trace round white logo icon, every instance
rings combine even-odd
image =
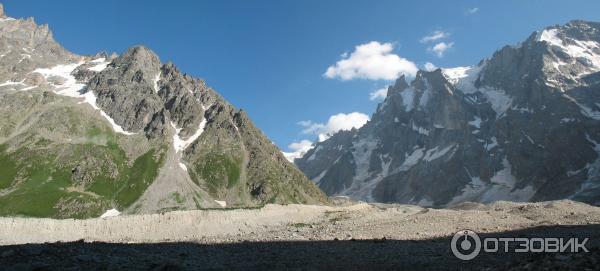
[[[481,249],[481,241],[479,237],[476,233],[471,230],[462,230],[455,233],[452,239],[451,244],[451,249],[453,254],[458,258],[462,260],[469,260],[473,259],[480,253]]]

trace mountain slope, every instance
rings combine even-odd
[[[516,46],[506,46],[475,66],[436,70],[431,72],[420,71],[410,85],[401,77],[389,88],[387,97],[378,107],[369,123],[357,130],[339,132],[327,140],[318,143],[300,159],[294,160],[300,169],[329,195],[344,195],[367,201],[397,202],[433,206],[444,206],[466,201],[492,202],[497,200],[536,201],[569,198],[600,205],[600,64],[600,23],[573,21],[563,26],[554,26],[532,34],[528,39]]]
[[[323,203],[327,198],[295,167],[286,160],[277,148],[252,123],[244,112],[236,109],[202,81],[181,72],[171,63],[163,64],[151,50],[141,46],[133,47],[120,56],[101,53],[94,56],[78,56],[67,51],[55,42],[47,26],[38,26],[31,18],[26,20],[10,18],[0,12],[0,131],[0,215],[21,215],[47,217],[95,217],[112,208],[129,213],[150,213],[180,209],[258,206],[267,203]]]

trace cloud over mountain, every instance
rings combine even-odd
[[[344,81],[355,79],[382,80],[393,80],[402,74],[409,76],[414,77],[418,69],[415,63],[392,53],[394,46],[390,43],[381,43],[377,41],[371,41],[369,43],[358,45],[352,53],[342,55],[342,59],[335,64],[328,67],[324,75],[327,78],[334,79],[336,78]]]

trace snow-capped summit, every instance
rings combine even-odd
[[[570,198],[600,205],[600,58],[600,23],[573,21],[565,25],[550,27],[534,33],[517,46],[506,46],[475,66],[440,69],[428,72],[420,71],[409,85],[402,79],[388,90],[388,96],[378,107],[370,122],[358,130],[341,132],[322,142],[318,143],[301,158],[295,160],[296,164],[329,195],[346,195],[360,200],[417,204],[427,206],[444,206],[466,201],[492,202],[497,200],[534,201]]]

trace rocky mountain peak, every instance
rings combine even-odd
[[[0,21],[0,56],[0,66],[11,72],[4,72],[0,71],[0,82],[23,82],[33,80],[38,80],[30,73],[37,68],[48,68],[62,63],[75,61],[76,57],[53,40],[52,33],[47,25],[38,25],[30,18],[25,20],[12,18],[5,15]],[[18,87],[17,83],[12,85]]]
[[[4,12],[4,8],[1,2],[0,4],[0,18],[6,18],[6,16]]]
[[[386,99],[379,105],[370,122],[346,138],[336,135],[318,144],[294,163],[329,195],[343,195],[367,201],[394,202],[434,206],[450,205],[466,201],[490,202],[500,200],[525,201],[550,200],[567,198],[600,204],[600,81],[600,42],[597,23],[574,21],[562,26],[552,26],[534,33],[516,46],[505,46],[475,66],[422,71],[408,85],[403,77],[390,87]]]
[[[443,74],[441,69],[437,69],[432,71],[419,71],[415,79],[411,84],[412,87],[421,91],[432,91],[431,96],[432,98],[436,95],[453,95],[453,91],[451,85]],[[440,93],[436,93],[437,91],[441,91]]]
[[[133,63],[141,65],[139,66],[147,65],[157,67],[155,66],[160,66],[160,59],[153,51],[146,47],[141,45],[137,45],[128,49],[120,58],[120,60],[117,60],[117,63]]]
[[[598,41],[600,38],[600,23],[581,20],[572,20],[563,26],[557,25],[557,26],[546,28],[549,29],[559,29],[559,36],[567,37],[574,40],[583,41]]]
[[[579,86],[587,86],[591,83],[589,75],[593,74],[600,71],[600,23],[575,20],[563,25],[551,26],[535,33],[534,44],[533,48],[540,52],[537,62],[544,66],[544,72],[543,77],[538,77],[541,81],[555,89],[561,91]],[[544,48],[537,48],[541,45]]]
[[[121,72],[129,73],[133,76],[132,80],[138,80],[144,79],[148,82],[152,82],[160,71],[161,63],[157,55],[151,50],[143,46],[134,46],[129,49],[121,56],[115,59],[111,65],[111,66],[118,67],[123,71]]]
[[[229,103],[202,80],[181,72],[173,63],[163,64],[153,51],[143,46],[132,47],[121,55],[101,53],[90,56],[80,56],[70,53],[53,40],[49,27],[36,25],[33,19],[0,19],[0,133],[0,158],[19,174],[9,178],[0,189],[0,213],[52,217],[98,217],[107,210],[116,209],[125,213],[151,213],[186,209],[259,206],[268,203],[326,203],[325,195],[297,169],[285,159],[278,148],[257,128],[246,114]],[[43,210],[35,209],[33,214],[25,205],[12,204],[29,200],[38,198],[40,206],[48,206]],[[39,194],[53,194],[52,198],[39,198]],[[32,164],[44,167],[33,170],[27,166]],[[31,177],[37,171],[47,175]],[[40,184],[39,179],[49,180]]]
[[[401,75],[395,82],[393,86],[388,87],[387,97],[392,96],[397,94],[401,92],[405,89],[409,87],[408,83],[406,81],[405,75]]]

